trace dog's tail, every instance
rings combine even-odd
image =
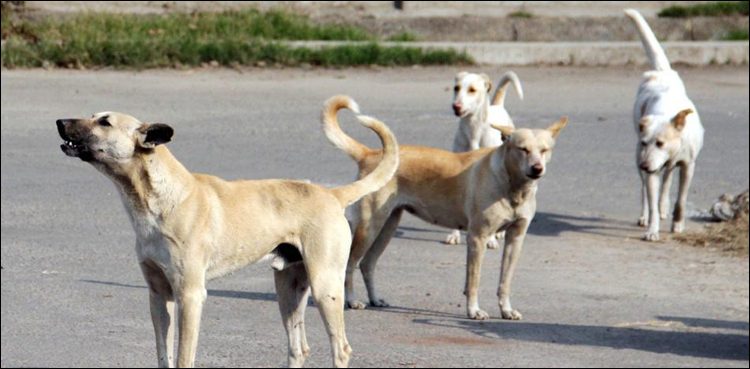
[[[498,86],[492,99],[491,105],[497,105],[504,106],[504,101],[505,99],[507,86],[509,82],[512,82],[515,89],[520,99],[523,100],[523,90],[519,79],[517,75],[512,71],[508,71],[502,75],[498,83]]]
[[[362,197],[381,188],[394,176],[399,164],[398,144],[395,137],[388,127],[382,122],[374,118],[362,115],[357,115],[358,120],[364,125],[377,133],[383,145],[383,155],[380,162],[376,168],[364,177],[350,184],[332,189],[333,193],[345,207],[357,201]],[[337,112],[345,107],[357,113],[359,112],[358,105],[350,97],[339,95],[331,98],[325,102],[322,114],[322,122],[326,136],[335,146],[345,152],[357,162],[363,160],[368,153],[374,151],[347,135],[341,130],[337,118]]]
[[[664,51],[653,32],[646,21],[638,11],[634,9],[625,9],[624,12],[635,24],[638,31],[645,50],[653,69],[659,71],[665,71],[672,70],[668,59]]]

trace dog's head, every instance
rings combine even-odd
[[[546,172],[546,164],[551,159],[552,151],[556,139],[563,128],[567,125],[568,121],[567,117],[563,117],[546,129],[515,129],[511,127],[492,124],[492,127],[501,131],[503,135],[504,144],[500,148],[505,151],[505,158],[506,168],[530,180],[536,180],[542,177]]]
[[[492,83],[486,74],[476,74],[463,71],[459,73],[455,76],[454,95],[452,107],[455,115],[462,118],[477,111],[479,108],[487,99],[488,94],[492,87]]]
[[[174,130],[166,124],[151,124],[143,123],[131,116],[125,114],[112,112],[98,113],[87,119],[60,119],[56,121],[59,135],[65,141],[60,147],[65,154],[72,157],[77,157],[84,161],[94,164],[102,164],[108,167],[112,167],[126,163],[135,156],[153,151],[156,146],[170,141]]]
[[[662,168],[670,158],[674,157],[678,152],[681,146],[681,133],[685,126],[688,115],[694,112],[692,109],[684,109],[671,118],[651,115],[644,116],[639,123],[639,132],[640,142],[638,150],[638,158],[639,168],[644,171],[650,173],[656,172]]]

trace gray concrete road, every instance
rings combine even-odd
[[[540,183],[538,215],[530,230],[514,284],[513,303],[525,316],[522,322],[501,321],[494,296],[498,281],[500,253],[490,250],[485,260],[480,300],[493,319],[483,322],[466,320],[463,294],[465,246],[451,247],[439,243],[447,231],[407,217],[378,266],[378,284],[393,308],[346,312],[347,333],[354,350],[351,366],[429,367],[570,366],[748,366],[748,260],[676,244],[663,232],[664,243],[644,243],[635,224],[639,210],[639,181],[634,162],[636,135],[629,115],[642,70],[635,68],[515,68],[524,84],[526,101],[519,101],[512,92],[507,105],[518,126],[542,127],[565,114],[572,121],[561,135],[547,175]],[[112,183],[85,163],[63,156],[54,123],[56,118],[84,116],[106,109],[127,112],[146,121],[171,123],[177,132],[169,148],[189,169],[230,178],[303,178],[328,184],[346,183],[355,176],[355,165],[326,141],[319,126],[319,110],[324,99],[339,92],[352,95],[366,112],[390,124],[401,142],[449,148],[456,122],[449,109],[454,68],[301,71],[297,70],[112,72],[108,71],[2,71],[2,275],[2,366],[154,366],[156,361],[146,288],[135,260],[133,232]],[[286,342],[277,308],[270,267],[262,263],[210,283],[197,357],[198,366],[285,366]],[[722,192],[738,192],[748,187],[748,68],[683,69],[681,73],[701,114],[708,134],[688,201],[693,209],[706,208]],[[308,336],[313,352],[307,364],[314,367],[330,366],[330,351],[319,314],[313,306],[308,311]],[[346,114],[343,128],[372,146],[378,140]],[[689,230],[699,229],[703,224],[690,222]],[[503,69],[486,69],[494,77]],[[358,275],[357,291],[365,293]]]

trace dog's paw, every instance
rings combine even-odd
[[[385,300],[381,299],[370,300],[370,305],[373,307],[383,308],[384,307],[388,307],[390,306]]]
[[[643,216],[639,218],[638,222],[638,226],[642,227],[646,227],[648,223],[648,218],[644,216]]]
[[[678,221],[673,223],[672,225],[671,232],[674,233],[682,233],[685,229],[685,224],[684,220],[682,221]]]
[[[491,238],[487,243],[486,247],[488,248],[486,249],[498,249],[500,244],[499,245],[499,241],[495,238]]]
[[[353,300],[351,301],[347,301],[346,304],[349,309],[358,310],[362,310],[366,309],[366,304],[365,304],[362,302],[357,300]]]
[[[447,236],[444,242],[445,244],[452,245],[458,245],[460,242],[460,232],[456,230]]]
[[[522,315],[519,311],[512,309],[510,310],[501,310],[501,315],[503,319],[510,320],[520,320],[522,319]]]
[[[476,320],[488,320],[489,318],[489,314],[484,311],[480,309],[475,309],[477,310],[470,311],[467,316],[471,319]]]
[[[649,231],[650,232],[645,233],[643,237],[641,238],[645,241],[658,241],[659,239],[659,234],[657,230],[657,232],[653,232]]]

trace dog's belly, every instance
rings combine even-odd
[[[427,222],[433,224],[448,228],[463,230],[467,228],[468,221],[462,212],[454,209],[450,209],[443,207],[433,207],[414,205],[407,205],[402,208],[410,213]]]

